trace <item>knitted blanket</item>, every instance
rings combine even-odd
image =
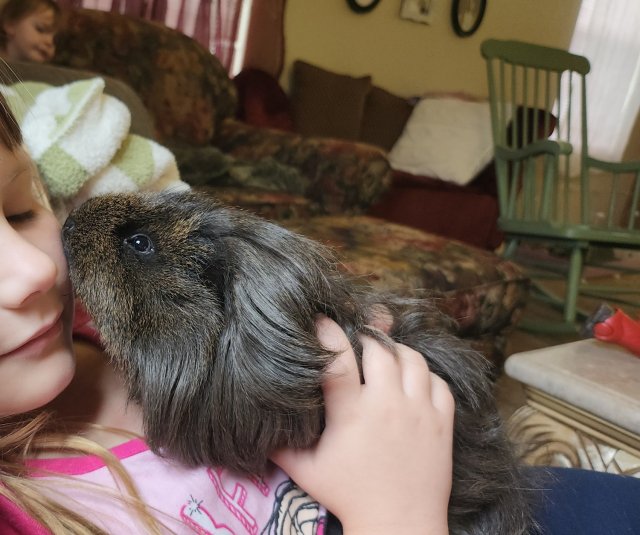
[[[61,203],[69,210],[93,196],[109,192],[135,191],[140,189],[159,190],[170,187],[189,188],[187,184],[181,181],[173,153],[150,139],[129,133],[131,118],[129,110],[122,102],[104,93],[104,79],[92,78],[60,86],[54,86],[37,82],[21,82],[8,86],[0,85],[0,90],[6,98],[22,129],[26,149],[34,160],[53,200],[59,207]]]

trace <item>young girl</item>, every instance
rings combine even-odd
[[[124,384],[94,345],[78,342],[74,350],[71,334],[73,301],[56,220],[39,194],[35,167],[22,149],[20,132],[4,101],[0,97],[0,251],[0,425],[0,533],[45,533],[44,526],[54,533],[260,533],[329,533],[331,524],[320,507],[294,486],[284,472],[275,467],[262,478],[244,478],[217,468],[188,469],[152,454],[141,439],[129,437],[143,431],[139,411],[127,401]],[[327,413],[326,429],[316,446],[308,451],[277,451],[272,458],[301,486],[339,518],[346,534],[407,533],[447,534],[447,504],[451,486],[453,401],[447,385],[429,371],[421,354],[399,345],[399,359],[371,340],[363,339],[365,386],[360,384],[355,358],[344,333],[329,319],[318,320],[318,336],[326,346],[341,352],[324,385]],[[53,435],[41,430],[44,407],[75,419],[83,437]]]
[[[0,11],[0,54],[4,59],[12,61],[28,61],[42,63],[50,61],[53,57],[55,52],[54,36],[57,30],[60,8],[54,0],[7,0]]]

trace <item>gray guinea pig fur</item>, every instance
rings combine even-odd
[[[328,248],[244,211],[219,205],[213,198],[198,193],[110,194],[92,199],[73,212],[63,227],[63,242],[75,291],[93,318],[110,356],[126,377],[131,399],[142,407],[146,437],[152,450],[191,465],[217,465],[254,474],[264,469],[270,452],[281,446],[305,447],[314,443],[324,426],[321,386],[324,371],[335,355],[321,346],[315,334],[315,317],[323,313],[341,325],[358,351],[358,333],[366,333],[388,344],[390,338],[369,326],[382,305],[394,318],[388,336],[423,353],[431,370],[446,380],[455,398],[454,469],[449,514],[451,534],[525,534],[530,522],[529,485],[506,437],[494,402],[485,359],[447,331],[432,301],[375,295],[369,288],[344,276]]]

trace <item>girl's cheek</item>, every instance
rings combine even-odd
[[[48,254],[57,265],[59,274],[59,279],[65,282],[68,278],[68,268],[62,245],[60,231],[60,227],[56,218],[52,213],[47,213],[48,235],[48,242],[50,245]]]
[[[37,207],[37,222],[29,231],[28,240],[48,256],[55,265],[57,270],[57,275],[56,280],[58,286],[68,286],[68,268],[62,245],[60,230],[60,226],[56,218],[52,212],[46,208]]]
[[[46,242],[42,247],[55,264],[57,268],[56,287],[57,285],[57,294],[64,305],[65,311],[65,328],[71,337],[74,305],[72,288],[69,276],[68,266],[62,245],[59,223],[53,214],[47,210],[44,219],[45,228],[43,234],[46,235]]]

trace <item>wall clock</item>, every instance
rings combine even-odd
[[[347,3],[352,10],[357,13],[366,13],[374,9],[380,0],[347,0]]]
[[[485,14],[486,6],[486,0],[452,0],[451,20],[453,28],[456,34],[461,37],[467,37],[473,34],[479,27]]]

